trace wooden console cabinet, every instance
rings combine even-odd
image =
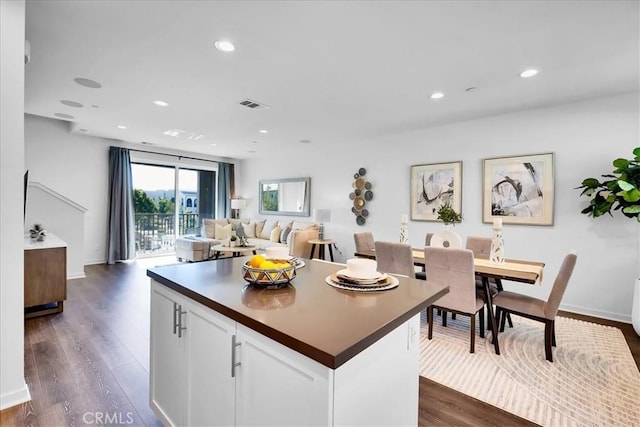
[[[63,311],[63,303],[66,298],[66,284],[67,276],[66,243],[53,234],[49,233],[44,242],[32,241],[29,237],[25,237],[24,244],[24,297],[25,317],[29,318]]]

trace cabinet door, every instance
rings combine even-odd
[[[186,385],[184,365],[185,357],[185,336],[179,337],[174,330],[174,304],[182,305],[186,301],[177,294],[152,281],[151,291],[150,342],[150,406],[165,425],[185,425]]]
[[[333,379],[332,370],[238,323],[237,329],[240,342],[239,357],[241,364],[236,370],[236,425],[245,426],[279,426],[292,425],[297,426],[330,425],[332,409],[330,395]]]
[[[231,426],[235,423],[234,416],[235,394],[235,379],[232,375],[232,351],[236,350],[232,346],[236,327],[234,321],[195,302],[190,302],[187,311],[187,328],[184,332],[187,339],[187,361],[186,365],[188,381],[187,388],[187,424],[191,426]]]

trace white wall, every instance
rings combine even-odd
[[[35,224],[40,224],[49,232],[54,234],[66,243],[67,279],[85,278],[84,265],[84,217],[86,209],[69,200],[63,196],[40,183],[31,181],[28,188],[26,208],[25,226],[28,230]]]
[[[23,122],[24,100],[24,49],[25,1],[0,1],[0,8],[0,206],[0,389],[0,410],[30,400],[30,394],[24,379],[24,303],[23,270],[24,266],[23,247],[23,207],[24,141]]]
[[[463,222],[454,228],[460,235],[491,235],[491,225],[482,223],[482,158],[549,152],[555,152],[555,221],[553,226],[505,226],[504,235],[507,257],[538,260],[546,263],[543,287],[515,284],[505,284],[509,288],[546,298],[564,255],[572,249],[578,250],[578,264],[562,304],[562,309],[630,322],[632,287],[638,272],[638,224],[621,216],[594,219],[579,213],[587,205],[575,188],[585,178],[611,172],[613,158],[631,156],[632,149],[639,145],[638,92],[624,95],[521,112],[427,129],[417,129],[395,134],[370,136],[359,141],[359,150],[346,150],[340,141],[314,141],[310,144],[298,144],[289,151],[276,154],[279,161],[249,160],[243,162],[238,196],[248,200],[243,217],[257,211],[257,192],[259,179],[311,176],[311,209],[332,208],[331,222],[325,224],[327,237],[337,240],[340,261],[351,257],[354,251],[353,232],[372,231],[377,240],[399,241],[400,214],[409,213],[410,165],[463,160]],[[371,216],[363,227],[356,225],[348,195],[352,190],[353,174],[361,167],[367,168],[367,180],[373,184],[374,199],[367,204]],[[442,227],[442,223],[409,221],[409,241],[414,246],[422,246],[426,232],[438,232]]]

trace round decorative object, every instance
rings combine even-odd
[[[372,184],[363,177],[367,174],[366,168],[362,167],[353,175],[354,179],[352,185],[353,191],[349,194],[349,198],[353,201],[353,205],[351,209],[352,213],[356,216],[356,223],[359,225],[364,225],[369,214],[369,210],[363,209],[367,202],[373,199]]]

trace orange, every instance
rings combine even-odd
[[[249,262],[251,267],[258,268],[260,268],[260,264],[265,261],[265,257],[262,255],[256,254],[258,255],[254,255]]]

